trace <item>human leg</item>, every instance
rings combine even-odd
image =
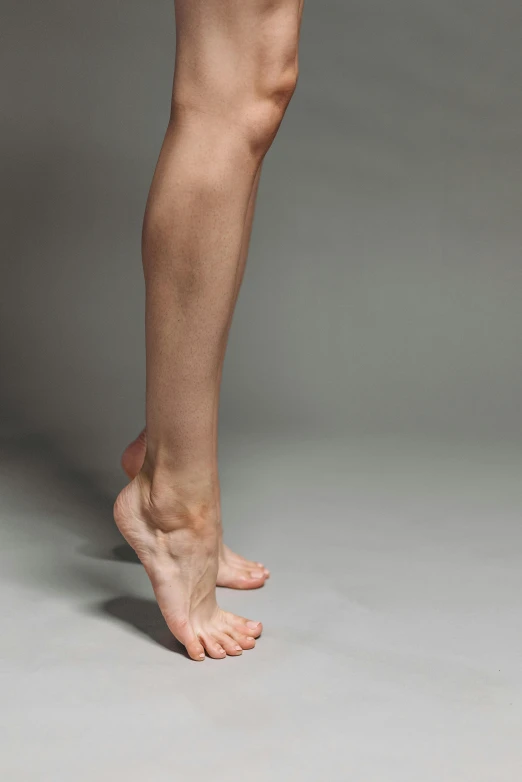
[[[261,163],[277,131],[296,82],[298,29],[301,6],[298,0],[176,0],[177,44],[172,113],[149,196],[143,230],[143,254],[147,308],[147,450],[142,470],[120,494],[115,505],[115,519],[120,530],[138,554],[148,574],[167,624],[193,659],[201,659],[205,649],[210,656],[221,657],[252,646],[262,627],[221,610],[215,599],[220,539],[219,486],[217,468],[217,412],[222,362],[241,272],[240,259],[248,208]]]

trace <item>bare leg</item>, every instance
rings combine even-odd
[[[217,584],[218,586],[242,589],[260,588],[270,576],[269,570],[260,562],[251,561],[232,551],[229,547],[225,545],[221,535]],[[238,269],[238,277],[234,302],[236,302],[245,270],[252,228],[261,169],[260,167],[256,176],[249,202],[242,240],[242,244]],[[146,428],[127,446],[122,456],[122,468],[131,480],[137,475],[143,466],[146,450]]]
[[[262,160],[276,133],[297,79],[297,47],[301,2],[297,0],[176,0],[177,44],[172,113],[149,195],[143,230],[143,260],[146,286],[147,382],[147,450],[142,470],[119,495],[115,505],[115,522],[144,564],[168,626],[194,660],[236,654],[253,646],[262,626],[219,609],[215,595],[221,534],[217,464],[217,415],[221,370],[231,318],[241,275],[240,263],[247,212]]]

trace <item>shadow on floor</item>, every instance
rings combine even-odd
[[[139,559],[132,547],[126,543],[113,547],[112,554],[111,558],[120,561],[135,564],[141,564]]]
[[[54,514],[54,521],[57,526],[64,526],[94,544],[100,539],[100,534],[119,535],[112,521],[112,508],[115,496],[102,486],[102,482],[95,473],[90,473],[74,465],[71,461],[49,437],[40,434],[0,436],[0,476],[6,483],[6,488],[13,489],[13,494],[23,500],[31,499],[34,505],[46,512],[59,511]]]
[[[0,518],[4,524],[15,523],[17,532],[29,539],[34,536],[35,524],[40,524],[39,537],[45,536],[45,524],[64,529],[80,540],[79,552],[82,556],[116,562],[140,563],[131,547],[122,539],[112,520],[113,496],[95,476],[72,464],[51,439],[39,434],[0,436],[0,479],[4,507]],[[184,647],[175,640],[168,629],[159,609],[154,601],[122,594],[97,605],[96,611],[131,626],[168,650],[184,654]],[[79,568],[64,563],[62,569],[53,570],[53,584],[74,594],[76,584],[88,585],[95,590],[117,591],[121,570],[115,569],[108,579],[106,569],[88,568],[88,576]],[[31,574],[32,584],[39,574],[33,570]],[[49,585],[48,580],[41,582],[43,592]]]
[[[115,490],[109,490],[101,476],[74,465],[71,461],[49,437],[41,434],[26,434],[19,436],[0,436],[0,476],[13,491],[14,497],[18,496],[26,501],[28,497],[45,514],[51,516],[55,525],[66,528],[83,539],[85,543],[81,551],[83,555],[98,559],[140,563],[131,547],[121,537],[113,521],[113,504],[119,490],[124,484],[124,478],[118,485],[118,479],[111,481]]]
[[[120,621],[132,626],[157,644],[162,646],[169,651],[188,657],[185,648],[172,635],[166,626],[160,610],[154,601],[130,596],[122,596],[105,601],[97,607],[99,611]]]

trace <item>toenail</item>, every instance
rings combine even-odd
[[[257,629],[259,626],[259,622],[249,621],[247,621],[246,626],[252,629]]]
[[[204,652],[203,654],[202,652],[199,656],[200,658],[204,658],[205,656]]]
[[[262,578],[264,575],[264,571],[263,571],[253,570],[255,571],[251,571],[250,575],[254,578]]]
[[[238,645],[237,645],[233,648],[238,651],[242,651],[242,647]]]

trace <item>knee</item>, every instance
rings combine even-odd
[[[245,132],[252,150],[262,155],[269,149],[276,135],[285,113],[296,88],[298,75],[297,62],[283,69],[278,73],[274,72],[270,78],[260,71],[258,86],[251,97],[250,101],[245,104],[242,117]]]
[[[262,152],[267,150],[276,134],[296,87],[298,78],[298,27],[294,13],[289,12],[287,3],[281,3],[281,9],[275,2],[276,9],[261,27],[259,45],[256,52],[252,75],[250,99],[245,102],[244,117],[245,125],[253,147]]]
[[[186,56],[180,54],[175,82],[175,98],[181,105],[199,108],[202,115],[211,117],[218,114],[239,129],[256,155],[263,155],[272,143],[296,87],[298,76],[299,3],[295,0],[251,0],[245,4],[245,14],[254,14],[243,27],[240,22],[241,36],[235,27],[202,31]]]

